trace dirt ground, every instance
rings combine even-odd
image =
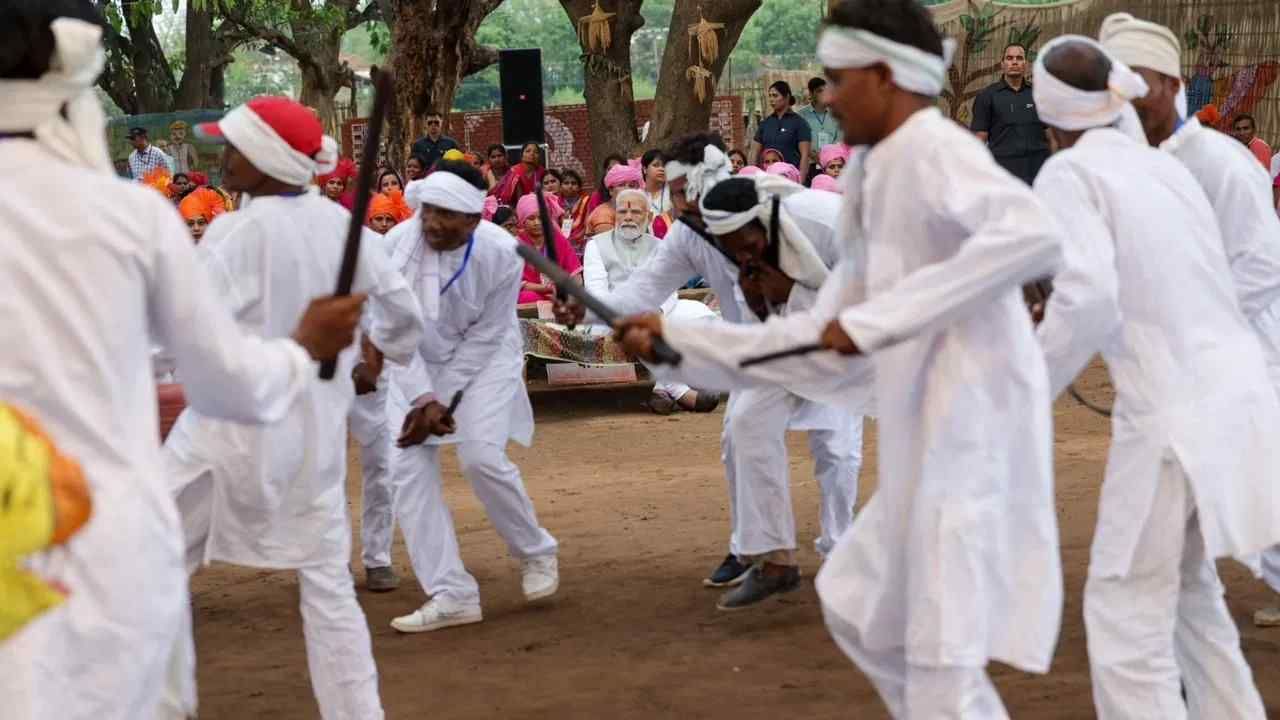
[[[408,581],[392,594],[359,593],[371,628],[387,717],[450,720],[509,718],[876,718],[887,716],[868,682],[838,651],[826,634],[811,581],[819,563],[811,544],[817,532],[818,492],[802,435],[790,437],[792,479],[805,588],[753,611],[728,615],[714,610],[715,593],[699,583],[725,553],[728,531],[726,496],[718,445],[722,415],[657,417],[638,409],[644,394],[597,391],[535,395],[537,430],[534,448],[513,451],[544,524],[561,542],[561,588],[554,603],[526,608],[520,591],[518,571],[448,453],[446,485],[466,564],[482,586],[484,623],[407,637],[392,630],[388,621],[417,607],[426,598],[414,580],[398,534],[394,566]],[[308,679],[294,574],[215,565],[193,578],[201,718],[318,718]],[[1065,398],[1057,404],[1057,493],[1067,594],[1062,630],[1051,674],[1037,677],[996,665],[991,672],[1013,717],[1063,720],[1093,717],[1081,613],[1081,594],[1109,432],[1108,422]],[[1280,629],[1256,630],[1250,613],[1267,600],[1266,588],[1235,564],[1221,565],[1228,601],[1271,718],[1280,718]],[[875,430],[869,422],[859,504],[876,485]],[[349,493],[353,522],[358,522],[359,466],[353,457]],[[1103,372],[1094,367],[1083,380],[1086,386],[1100,382]],[[353,565],[361,581],[357,537]]]

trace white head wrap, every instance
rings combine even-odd
[[[887,65],[891,70],[894,84],[903,90],[932,97],[941,94],[946,84],[947,72],[956,48],[956,41],[950,37],[943,40],[943,56],[934,55],[918,48],[888,39],[863,29],[834,26],[828,26],[822,33],[817,46],[817,57],[825,67],[835,69],[862,69],[878,64]]]
[[[67,161],[114,174],[105,138],[106,119],[93,87],[105,63],[105,54],[101,45],[101,29],[91,23],[71,18],[57,18],[49,25],[56,41],[49,70],[37,80],[0,79],[0,97],[4,97],[4,109],[0,114],[0,132],[33,132],[37,141],[53,153]],[[60,114],[65,105],[66,119]]]
[[[758,202],[751,209],[738,213],[708,208],[705,203],[706,197],[704,193],[700,205],[703,219],[711,233],[718,236],[734,232],[753,220],[758,220],[768,230],[773,220],[773,197],[783,198],[806,189],[802,186],[778,175],[760,174],[742,178],[735,178],[733,182],[754,181]],[[805,287],[816,290],[827,278],[828,268],[784,205],[779,202],[779,269],[788,276]]]
[[[482,214],[484,207],[485,193],[454,173],[443,171],[435,171],[425,178],[408,183],[404,194],[407,205],[415,209],[425,204],[466,214]]]
[[[277,133],[275,129],[246,104],[236,107],[216,123],[225,138],[260,171],[282,182],[298,186],[304,186],[310,183],[315,175],[330,172],[336,168],[338,157],[338,146],[336,141],[328,135],[322,136],[320,149],[313,158],[295,149]]]
[[[1144,80],[1127,66],[1110,55],[1102,45],[1087,37],[1075,35],[1065,35],[1054,39],[1044,46],[1038,54],[1033,73],[1033,95],[1040,119],[1048,125],[1067,131],[1078,131],[1114,125],[1124,133],[1145,144],[1148,140],[1130,100],[1145,96],[1149,89]],[[1107,56],[1112,65],[1108,80],[1108,89],[1099,91],[1080,90],[1058,79],[1045,68],[1044,61],[1057,46],[1075,42],[1087,44]]]
[[[668,184],[681,177],[688,177],[684,192],[686,199],[690,202],[697,202],[699,198],[717,182],[732,176],[732,165],[726,154],[713,145],[708,144],[704,150],[703,161],[695,165],[689,165],[676,161],[668,161],[665,166],[665,176]]]
[[[1175,101],[1176,110],[1180,118],[1185,119],[1188,113],[1185,84],[1182,84],[1181,45],[1177,35],[1170,29],[1156,23],[1137,19],[1127,13],[1114,13],[1104,20],[1099,36],[1100,42],[1114,58],[1133,68],[1140,67],[1148,68],[1167,76],[1179,79],[1181,86]]]

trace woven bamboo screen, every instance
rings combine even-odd
[[[1216,104],[1222,116],[1221,129],[1229,128],[1232,119],[1241,112],[1255,115],[1261,137],[1273,143],[1280,142],[1280,0],[935,0],[927,2],[944,33],[960,42],[950,76],[950,84],[941,101],[943,109],[957,121],[968,124],[973,99],[981,89],[998,79],[1001,55],[1008,42],[1023,42],[1033,55],[1040,45],[1059,34],[1073,33],[1096,37],[1103,18],[1120,10],[1170,27],[1182,38],[1184,75],[1191,113],[1208,103]]]

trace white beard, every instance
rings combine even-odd
[[[629,241],[633,241],[639,238],[644,232],[644,228],[641,226],[631,226],[621,225],[616,228],[617,234],[623,239]]]

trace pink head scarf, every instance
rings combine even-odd
[[[634,183],[637,187],[643,183],[643,177],[638,165],[634,166],[624,163],[613,166],[606,175],[604,180],[606,188],[611,189],[625,184]]]
[[[521,196],[515,208],[518,224],[522,226],[527,218],[538,215],[538,202],[535,194],[531,193]],[[553,224],[557,223],[564,213],[560,198],[553,194],[544,194],[550,218]]]
[[[768,174],[783,176],[792,181],[797,183],[801,182],[799,170],[795,166],[785,162],[778,162],[770,165],[765,169],[765,173]]]
[[[847,164],[850,153],[850,148],[846,145],[838,143],[825,145],[819,152],[819,163],[820,167],[826,167],[828,163],[836,158],[842,158]]]
[[[810,188],[817,190],[821,190],[829,192],[838,193],[842,192],[839,182],[836,178],[826,174],[820,174],[814,178]]]
[[[484,200],[482,215],[482,219],[491,221],[499,205],[497,198],[492,195],[487,195]]]
[[[764,172],[761,168],[753,165],[746,165],[739,170],[736,174],[738,176],[747,177],[760,174]]]

